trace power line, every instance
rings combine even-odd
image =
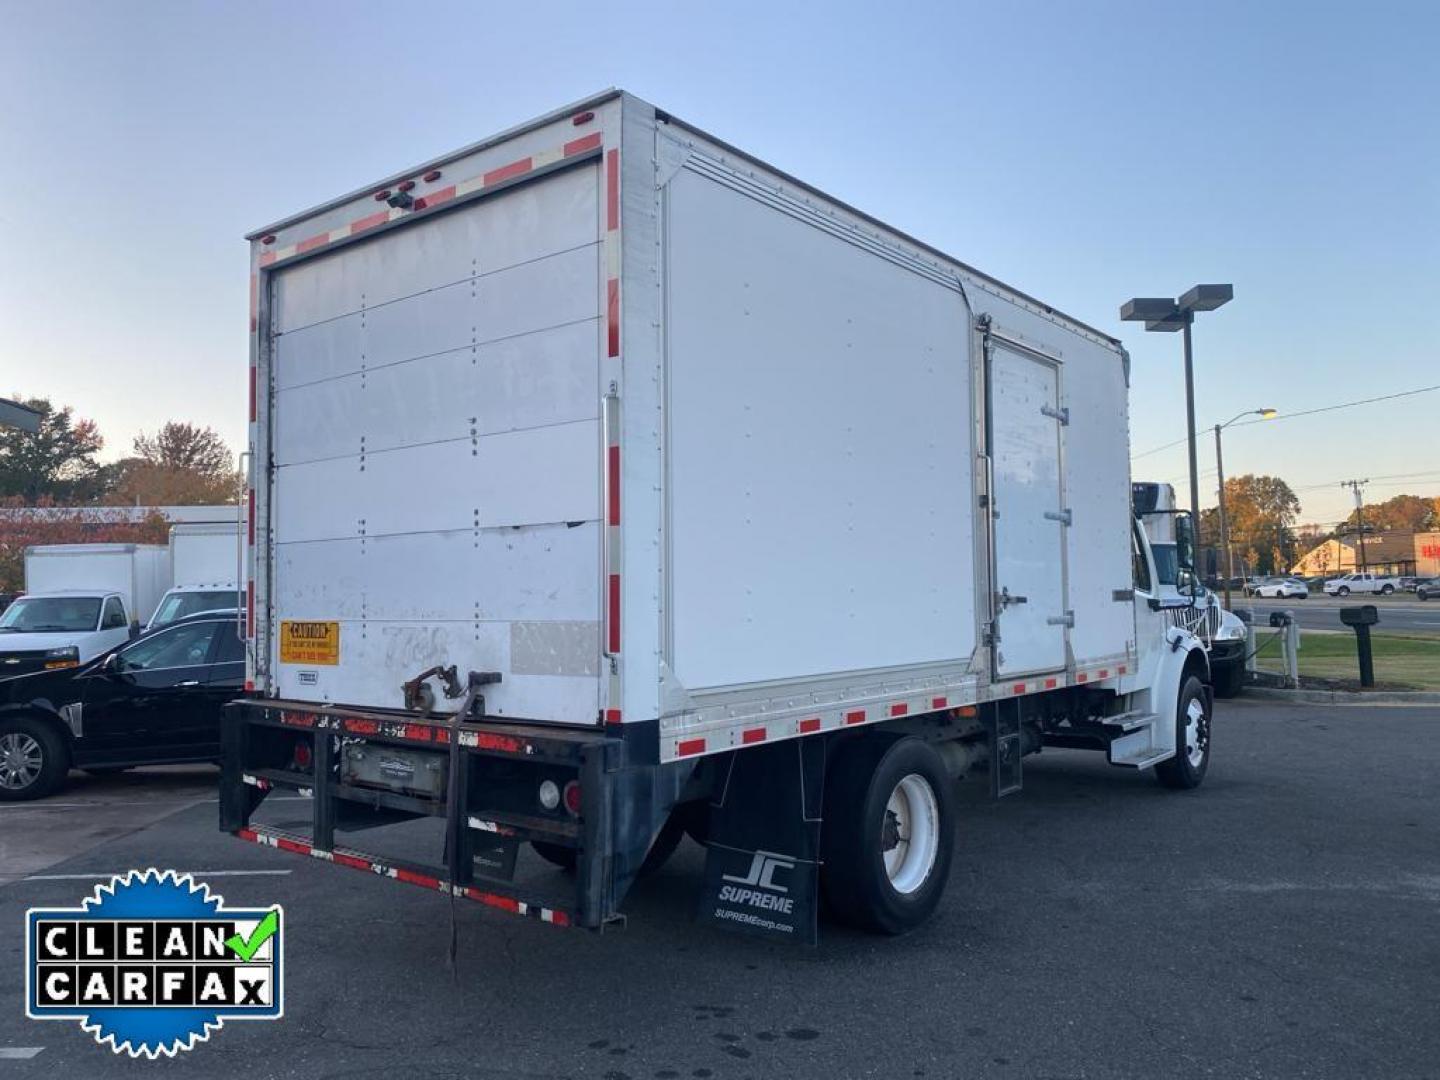
[[[1440,390],[1440,383],[1412,390],[1370,398],[1357,400],[1290,413],[1280,413],[1268,420],[1259,418],[1236,422],[1233,426],[1238,427],[1298,418],[1369,404],[1392,400]],[[1188,436],[1131,456],[1132,460],[1144,457],[1188,442]]]

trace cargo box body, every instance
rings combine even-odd
[[[403,683],[436,665],[500,675],[485,693],[487,715],[565,725],[650,724],[660,761],[1134,672],[1126,356],[1115,341],[853,210],[626,94],[606,93],[252,235],[252,462],[248,573],[252,680],[265,697],[399,710]]]

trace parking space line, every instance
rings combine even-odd
[[[249,870],[228,870],[182,871],[178,873],[188,873],[192,876],[198,878],[225,876],[279,876],[292,874],[291,869],[251,869]],[[36,881],[93,880],[121,876],[129,871],[122,871],[117,874],[109,872],[42,875],[31,875],[20,880],[27,882]]]
[[[33,1058],[43,1051],[44,1047],[0,1047],[0,1060],[20,1060]]]

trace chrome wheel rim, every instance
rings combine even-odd
[[[1197,698],[1192,698],[1186,707],[1185,751],[1187,759],[1192,768],[1200,768],[1208,751],[1208,724],[1203,703]]]
[[[43,749],[35,738],[24,732],[10,732],[0,737],[0,787],[13,791],[19,791],[29,787],[37,780],[43,766]]]
[[[881,835],[882,851],[886,874],[890,884],[898,893],[909,895],[919,889],[930,876],[938,857],[940,832],[938,799],[928,780],[921,775],[912,773],[907,775],[896,784],[887,801]]]

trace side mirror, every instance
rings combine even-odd
[[[1197,595],[1197,576],[1195,572],[1195,527],[1193,518],[1188,511],[1177,511],[1174,516],[1174,527],[1176,544],[1177,582],[1183,592],[1192,597]]]
[[[120,658],[118,652],[112,652],[105,657],[100,666],[100,671],[108,675],[112,675],[120,672]]]

